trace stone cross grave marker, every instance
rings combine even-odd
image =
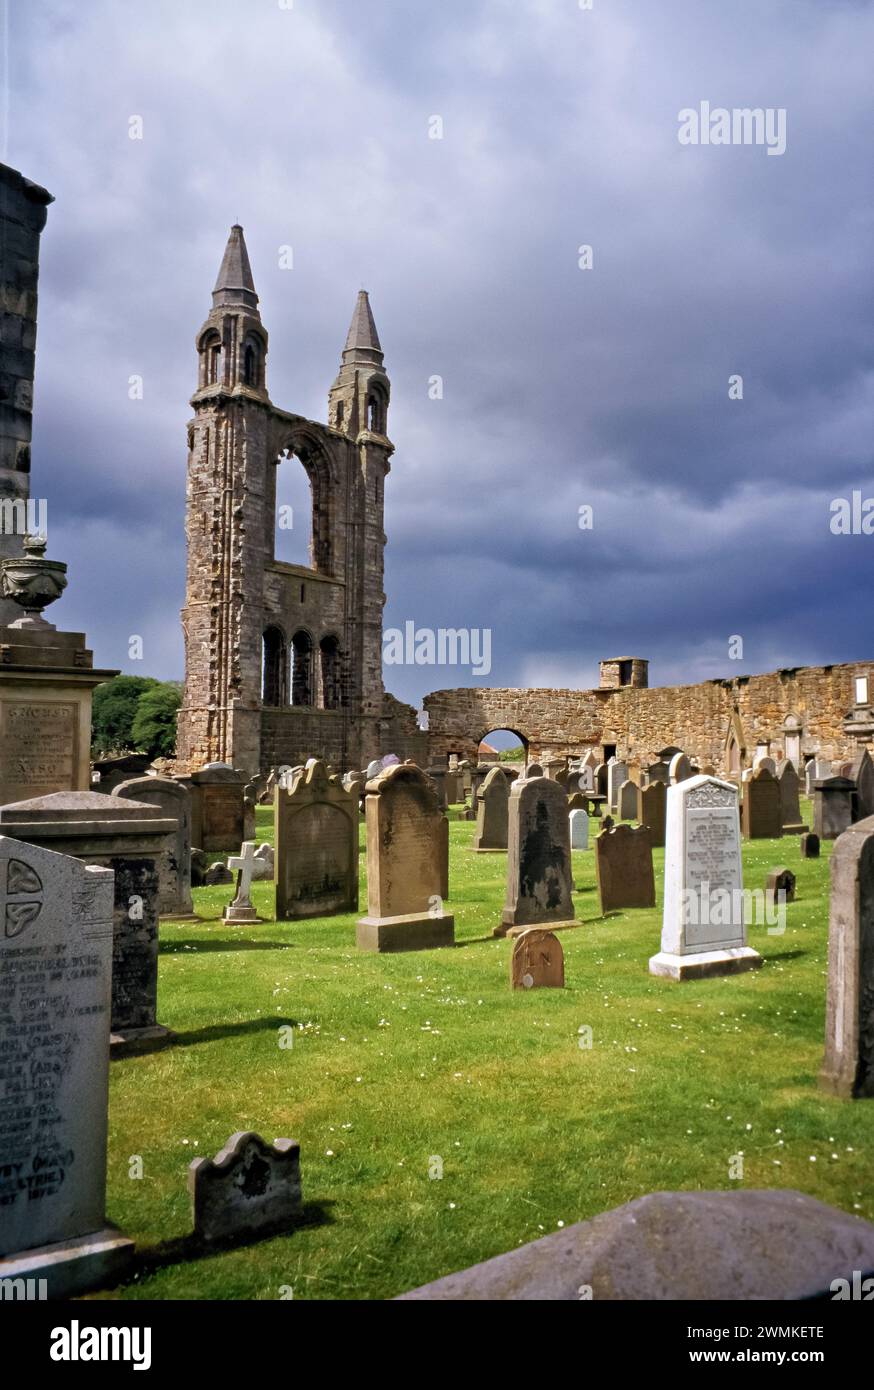
[[[242,845],[240,855],[228,858],[228,868],[237,871],[236,893],[234,899],[224,910],[224,921],[231,923],[252,923],[261,921],[251,901],[250,895],[255,865],[255,841],[247,841]]]

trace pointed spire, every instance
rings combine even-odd
[[[242,227],[235,223],[231,229],[224,255],[213,292],[213,307],[230,306],[244,306],[257,314],[258,301]]]
[[[342,356],[344,364],[376,365],[383,366],[383,354],[372,312],[367,291],[361,289],[359,293]]]

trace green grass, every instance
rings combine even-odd
[[[567,988],[511,993],[508,941],[489,939],[503,904],[505,856],[470,854],[474,825],[454,819],[451,826],[451,900],[459,949],[381,957],[355,950],[353,915],[303,923],[231,928],[219,919],[229,888],[194,890],[202,922],[162,926],[158,1016],[179,1038],[163,1051],[111,1064],[108,1212],[138,1246],[144,1262],[134,1282],[104,1297],[274,1299],[289,1285],[297,1298],[384,1299],[656,1189],[728,1189],[730,1156],[743,1152],[745,1188],[792,1187],[873,1220],[874,1104],[839,1102],[816,1091],[816,1075],[822,1057],[827,955],[828,860],[801,861],[797,839],[744,844],[746,886],[763,887],[767,870],[785,862],[798,876],[798,900],[788,907],[784,937],[754,927],[749,938],[766,959],[760,972],[680,985],[650,977],[646,961],[660,946],[660,908],[599,917],[593,852],[575,852],[576,908],[584,927],[563,933]],[[246,1129],[300,1140],[306,1221],[291,1234],[216,1255],[193,1257],[178,1244],[191,1228],[186,1169],[194,1156],[213,1156],[233,1131]],[[267,919],[272,912],[272,884],[255,884],[253,900]],[[294,1023],[294,1048],[279,1049],[279,1026]],[[259,810],[259,839],[270,839],[270,811]],[[132,1154],[143,1158],[143,1179],[127,1176]],[[429,1179],[430,1156],[443,1159],[443,1179]],[[592,1049],[579,1048],[579,1029],[593,1029]],[[655,851],[659,899],[664,851]]]

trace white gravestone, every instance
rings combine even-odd
[[[0,836],[0,1279],[45,1280],[48,1298],[69,1297],[117,1277],[127,1265],[134,1247],[105,1218],[109,1049],[113,938],[113,870],[83,865],[76,859]]]
[[[740,829],[737,789],[730,783],[699,775],[669,788],[667,798],[664,911],[660,953],[650,959],[650,973],[679,981],[747,970],[763,964],[760,955],[747,945],[744,911]]]
[[[570,812],[569,816],[570,834],[570,844],[572,850],[587,850],[589,846],[589,823],[586,811],[578,809]]]

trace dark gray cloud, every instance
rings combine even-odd
[[[100,663],[180,676],[185,432],[195,375],[193,336],[203,319],[230,222],[243,221],[270,344],[267,376],[277,405],[321,418],[358,287],[369,288],[394,388],[389,430],[398,446],[387,491],[387,624],[492,628],[494,684],[593,685],[599,656],[648,655],[657,683],[866,656],[874,539],[831,536],[828,501],[857,487],[874,496],[870,141],[874,15],[871,4],[599,0],[585,13],[572,0],[298,1],[287,11],[271,0],[159,0],[146,6],[69,2],[11,8],[12,86],[7,160],[55,193],[43,247],[33,490],[49,497],[51,551],[71,563],[63,624],[86,629]],[[676,114],[707,99],[715,106],[786,107],[788,147],[780,159],[754,147],[680,147]],[[388,688],[413,701],[432,688],[471,683],[464,671],[390,668]],[[145,637],[145,662],[127,662],[128,637]],[[731,635],[745,637],[744,665],[727,660]],[[744,375],[744,402],[727,399],[731,374]],[[577,247],[594,246],[594,270],[577,269]],[[444,376],[444,400],[427,399],[431,375]],[[144,377],[144,400],[127,399],[132,373]],[[580,505],[594,507],[594,530],[578,530]],[[143,116],[144,140],[128,140],[129,116]],[[294,246],[295,270],[280,270],[278,248]],[[427,139],[429,116],[443,117],[444,140]]]

